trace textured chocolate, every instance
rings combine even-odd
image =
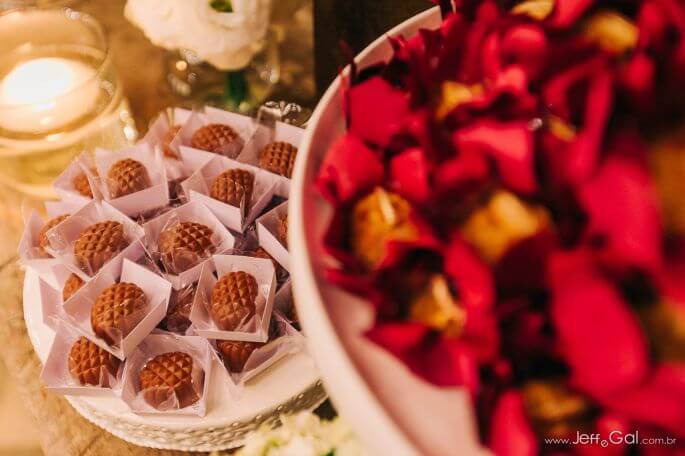
[[[193,373],[194,363],[192,358],[189,354],[181,352],[170,352],[156,356],[147,362],[140,372],[139,377],[140,389],[147,403],[156,409],[165,410],[177,408],[181,409],[196,403],[200,399],[199,392],[200,385],[193,385]]]
[[[248,255],[253,257],[271,260],[274,266],[277,278],[279,278],[287,273],[283,267],[265,250],[261,247],[259,247],[251,252],[250,251]]]
[[[147,298],[143,290],[133,283],[120,282],[107,287],[98,297],[91,310],[91,325],[94,333],[111,345],[116,344],[130,332],[144,317],[147,306]]]
[[[72,181],[73,186],[76,191],[83,196],[89,198],[93,198],[92,190],[86,174],[85,172],[81,172],[74,177]]]
[[[240,207],[243,200],[246,209],[249,209],[253,191],[254,183],[254,176],[251,172],[240,169],[229,169],[216,177],[212,184],[209,195],[213,198],[233,206]]]
[[[238,271],[229,273],[221,277],[213,287],[210,308],[210,314],[217,326],[222,330],[231,331],[235,330],[254,316],[256,309],[256,300],[258,293],[258,285],[256,279],[250,274],[243,271]]]
[[[198,129],[193,135],[191,139],[191,146],[195,148],[220,154],[234,159],[240,152],[244,143],[242,139],[232,127],[222,124],[209,124]]]
[[[85,385],[105,387],[112,387],[112,380],[116,377],[121,361],[111,354],[84,337],[80,337],[71,347],[68,357],[68,366],[71,376],[81,385]]]
[[[177,153],[171,148],[171,143],[175,138],[178,134],[181,128],[181,125],[175,125],[168,129],[161,142],[161,146],[164,156],[168,158],[177,159],[179,158]]]
[[[191,324],[189,317],[193,301],[196,291],[196,286],[192,285],[179,290],[172,290],[172,294],[168,310],[166,316],[162,322],[162,327],[171,332],[180,334],[184,334]]]
[[[73,273],[72,272],[67,279],[64,284],[62,292],[62,297],[64,303],[77,292],[82,286],[84,282],[80,277]]]
[[[277,236],[279,241],[285,246],[287,247],[288,243],[288,218],[287,214],[279,220]]]
[[[103,265],[127,247],[129,243],[126,238],[123,225],[115,221],[99,222],[86,228],[79,236],[74,245],[74,253],[76,261],[79,267],[87,273],[92,275],[101,269]]]
[[[297,154],[298,149],[291,144],[284,142],[273,142],[263,148],[259,155],[259,159],[260,167],[274,173],[290,178],[292,175],[293,169]]]
[[[142,163],[132,159],[127,158],[118,161],[111,166],[108,172],[107,179],[107,184],[111,198],[119,198],[145,189],[151,187],[151,182],[147,170]]]
[[[38,248],[41,254],[46,257],[50,257],[51,255],[47,253],[46,248],[50,246],[49,240],[47,236],[47,232],[68,218],[70,214],[65,214],[53,218],[49,220],[44,224],[39,233],[38,238]]]
[[[237,341],[219,340],[216,342],[218,351],[221,353],[224,364],[230,372],[238,373],[243,371],[245,365],[249,358],[255,350],[265,345],[264,343]]]
[[[210,228],[202,224],[191,222],[181,222],[166,229],[160,234],[158,242],[158,247],[163,264],[167,272],[177,274],[186,270],[194,266],[204,259],[213,254],[216,248],[212,240],[213,232]]]

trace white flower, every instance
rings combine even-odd
[[[186,49],[195,53],[203,60],[222,70],[235,70],[245,67],[256,53],[263,47],[265,35],[268,28],[271,11],[272,0],[231,0],[232,12],[219,12],[210,6],[211,0],[128,0],[125,10],[126,17],[140,28],[154,44],[171,50]]]
[[[323,456],[333,453],[337,456],[363,456],[367,454],[350,429],[338,418],[332,421],[323,421],[310,412],[299,412],[301,413],[281,417],[282,426],[272,430],[267,427],[263,427],[248,435],[244,447],[235,456]]]

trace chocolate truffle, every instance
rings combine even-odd
[[[74,177],[72,181],[73,187],[76,192],[85,197],[89,198],[93,198],[92,190],[89,181],[85,172],[81,172]]]
[[[108,387],[112,386],[111,380],[116,377],[120,364],[120,360],[105,350],[95,344],[84,337],[80,337],[71,347],[68,358],[68,365],[69,371],[73,378],[81,385]]]
[[[74,273],[71,273],[65,282],[63,288],[62,293],[62,297],[64,303],[77,292],[81,287],[84,283],[82,279]]]
[[[144,316],[147,305],[147,298],[143,290],[133,283],[120,282],[112,285],[103,290],[96,300],[91,310],[91,325],[94,333],[111,345],[117,344],[123,338],[137,325]]]
[[[285,269],[265,250],[261,247],[258,248],[250,252],[249,251],[249,256],[258,258],[267,259],[271,260],[274,266],[277,278],[285,273]]]
[[[76,261],[79,267],[87,273],[92,275],[98,271],[107,262],[127,247],[129,243],[125,237],[124,228],[121,223],[114,221],[99,222],[86,228],[79,236],[74,245],[74,253]]]
[[[251,201],[254,183],[254,175],[248,171],[240,169],[230,169],[217,176],[211,186],[210,195],[213,198],[233,206],[240,207],[243,200],[246,209],[248,209]]]
[[[172,290],[171,301],[165,318],[162,322],[162,327],[171,332],[184,334],[191,324],[189,317],[196,290],[196,285],[191,285],[180,290]]]
[[[274,173],[290,178],[292,174],[297,152],[297,148],[291,144],[284,142],[273,142],[263,148],[259,155],[259,159],[260,167]]]
[[[65,214],[53,218],[49,220],[44,224],[39,233],[38,238],[38,248],[41,254],[46,257],[50,257],[51,255],[47,253],[46,248],[48,248],[50,244],[48,239],[47,232],[68,218],[70,214]]]
[[[236,373],[242,372],[247,361],[253,352],[257,349],[265,345],[264,343],[237,341],[219,340],[216,342],[218,351],[221,353],[224,364],[229,371]]]
[[[146,402],[153,407],[159,410],[181,409],[196,403],[200,398],[200,385],[194,385],[193,378],[194,361],[189,354],[181,352],[170,352],[156,356],[146,363],[140,372],[139,377],[140,389]]]
[[[193,135],[191,139],[191,146],[195,148],[220,154],[234,159],[240,152],[244,143],[242,139],[234,129],[228,125],[218,124],[209,124],[198,129]]]
[[[238,271],[229,273],[220,278],[213,287],[211,299],[210,314],[217,326],[222,330],[231,331],[235,330],[247,322],[250,318],[254,316],[256,309],[256,300],[258,293],[258,285],[256,279],[249,273],[242,271]]]
[[[107,184],[111,198],[119,198],[145,189],[151,187],[151,182],[147,170],[142,163],[132,159],[127,158],[118,161],[112,165],[108,172],[107,179]]]
[[[278,239],[283,245],[287,247],[288,235],[288,218],[287,214],[281,218],[279,222],[278,229],[278,234],[277,232]]]
[[[168,158],[177,159],[179,158],[177,154],[171,147],[171,143],[175,138],[178,134],[181,128],[181,125],[175,125],[169,128],[161,142],[161,146],[164,156]]]
[[[167,272],[177,274],[186,270],[194,266],[204,259],[208,257],[215,251],[216,247],[212,241],[213,231],[208,227],[202,224],[193,222],[182,222],[166,229],[160,234],[158,242],[158,247],[163,264]]]

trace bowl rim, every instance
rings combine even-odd
[[[381,452],[400,455],[412,455],[420,453],[384,408],[358,370],[340,340],[325,307],[317,282],[304,228],[304,198],[306,190],[303,186],[307,165],[310,160],[314,133],[328,107],[340,92],[343,76],[348,77],[350,69],[348,65],[326,90],[313,113],[301,142],[292,180],[288,217],[292,222],[288,240],[291,250],[293,268],[292,277],[293,291],[296,297],[298,314],[308,339],[310,348],[316,359],[329,394],[339,411],[375,454]],[[388,36],[402,35],[409,29],[434,19],[440,15],[439,7],[432,7],[410,18],[391,29],[374,41],[355,57],[355,62],[361,65],[382,46],[389,46]],[[355,409],[354,405],[342,400],[341,389],[352,391],[358,396],[356,404],[364,404],[363,413]],[[336,368],[335,375],[324,367]]]

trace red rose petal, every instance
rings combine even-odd
[[[399,358],[416,374],[430,382],[439,386],[466,386],[473,394],[477,390],[478,380],[477,365],[471,351],[458,340],[449,340],[430,330],[423,325],[416,323],[386,323],[378,324],[367,332],[367,337]]]
[[[561,350],[571,369],[571,380],[575,386],[595,396],[604,396],[609,393],[633,386],[644,378],[649,368],[649,363],[645,338],[637,319],[616,289],[586,265],[590,260],[584,252],[558,254],[552,258],[549,269],[551,288],[551,317],[558,334]]]
[[[599,236],[606,240],[606,252],[610,257],[610,261],[642,268],[653,272],[661,265],[661,245],[662,241],[660,215],[657,195],[647,170],[632,158],[615,156],[607,158],[596,175],[581,187],[578,195],[581,206],[586,210],[589,218],[587,234],[594,237]]]
[[[655,425],[681,438],[685,437],[685,367],[681,365],[661,365],[656,368],[648,380],[642,384],[625,391],[620,391],[600,401],[611,410],[638,422]]]
[[[407,94],[403,91],[393,87],[381,77],[376,76],[352,87],[349,91],[350,132],[365,141],[383,147],[388,144],[392,135],[398,130],[404,120],[409,114],[409,100]]]
[[[525,122],[501,122],[493,120],[479,120],[457,131],[453,136],[454,141],[458,148],[479,148],[490,156],[496,164],[498,172],[504,184],[512,189],[525,194],[533,193],[537,187],[534,170],[533,135]]]
[[[411,148],[394,157],[390,163],[391,186],[393,190],[402,196],[413,202],[418,203],[424,202],[428,200],[431,194],[431,189],[429,180],[430,176],[431,166],[425,155],[425,152],[419,148]]]
[[[537,455],[539,450],[536,436],[527,417],[523,397],[518,391],[510,390],[503,393],[498,399],[490,425],[490,433],[489,446],[496,456],[532,456]]]
[[[565,28],[575,24],[575,23],[594,2],[594,0],[554,0],[555,7],[552,14],[547,21],[552,27]]]
[[[353,135],[347,134],[337,140],[328,152],[317,177],[316,185],[320,193],[335,205],[347,202],[376,186],[381,184],[384,178],[384,167],[378,156],[361,141]]]
[[[488,266],[484,263],[467,243],[457,235],[454,235],[451,241],[444,251],[444,271],[454,282],[458,290],[460,300],[467,310],[487,310],[493,306],[495,298],[495,288],[492,273]]]

